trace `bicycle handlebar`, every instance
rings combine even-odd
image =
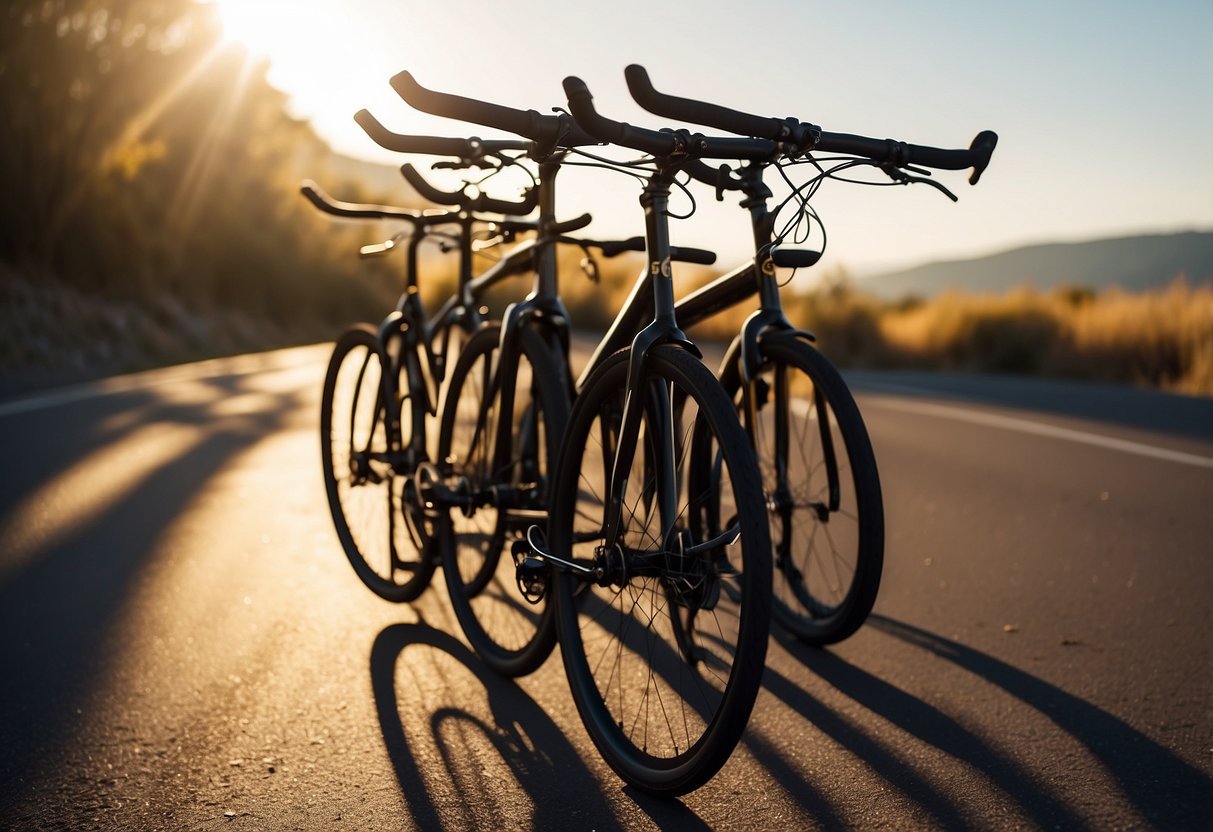
[[[769,159],[778,154],[778,146],[775,142],[759,138],[715,137],[692,136],[687,132],[656,131],[609,119],[596,111],[593,104],[593,97],[583,80],[574,76],[568,76],[563,83],[570,109],[580,125],[590,134],[601,140],[637,150],[659,157],[666,157],[684,153],[703,158],[742,159],[752,160]]]
[[[997,134],[989,130],[978,133],[968,149],[944,149],[910,144],[890,139],[883,140],[848,134],[823,132],[816,148],[825,151],[861,156],[897,167],[913,165],[945,170],[973,169],[968,181],[975,186],[988,165],[997,142]]]
[[[318,184],[311,180],[305,180],[301,185],[301,193],[317,208],[332,215],[349,218],[370,219],[402,219],[416,224],[425,222],[426,217],[417,212],[391,206],[349,203],[335,200],[322,190]]]
[[[409,105],[424,112],[487,126],[521,135],[545,147],[569,147],[598,144],[597,140],[588,134],[566,117],[542,115],[534,110],[521,110],[501,105],[428,89],[421,86],[406,69],[392,77],[390,81],[392,87]]]
[[[485,155],[511,150],[524,151],[528,149],[528,143],[515,140],[483,140],[475,137],[461,138],[403,135],[390,131],[367,110],[362,108],[353,118],[372,140],[385,149],[400,152],[454,157],[467,160],[479,159]]]
[[[653,87],[646,70],[634,63],[625,69],[625,78],[633,98],[646,110],[662,117],[700,124],[725,131],[793,144],[805,151],[816,149],[864,157],[879,163],[897,166],[914,165],[947,170],[974,169],[968,181],[975,185],[988,165],[998,136],[993,131],[983,131],[976,136],[968,149],[950,150],[910,144],[891,139],[876,139],[851,134],[823,132],[819,127],[793,119],[765,118],[718,105],[660,93]]]
[[[493,198],[481,193],[474,197],[469,196],[461,190],[450,192],[439,190],[424,179],[411,163],[405,163],[399,170],[409,185],[428,201],[441,205],[457,206],[464,210],[470,211],[522,216],[531,213],[538,203],[537,188],[526,188],[523,199],[517,203]]]

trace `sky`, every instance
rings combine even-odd
[[[1213,228],[1213,3],[1209,0],[954,2],[872,0],[850,3],[780,0],[674,2],[630,0],[588,4],[514,0],[506,4],[416,2],[412,0],[216,0],[230,36],[269,60],[269,81],[291,95],[291,108],[343,154],[397,164],[407,159],[378,148],[351,119],[364,106],[392,130],[411,134],[500,136],[504,134],[412,111],[388,86],[390,75],[407,68],[424,87],[543,112],[565,104],[560,81],[571,73],[586,80],[601,113],[642,126],[669,126],[631,102],[622,74],[627,63],[642,63],[659,90],[767,115],[797,117],[823,128],[943,147],[966,147],[981,129],[997,131],[1000,143],[979,186],[968,186],[966,172],[937,174],[961,199],[954,204],[930,187],[874,188],[828,182],[813,202],[829,234],[823,267],[842,266],[859,275],[936,260],[984,255],[1026,244]],[[629,177],[580,168],[560,173],[558,214],[595,213],[594,236],[630,236],[644,230],[637,187]],[[751,254],[747,216],[729,196],[722,204],[700,189],[694,216],[672,225],[673,243],[714,248],[726,264]]]

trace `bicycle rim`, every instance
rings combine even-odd
[[[555,645],[555,625],[545,599],[534,605],[525,600],[516,583],[510,544],[524,537],[530,526],[545,528],[549,471],[567,420],[567,395],[560,366],[535,330],[520,330],[518,371],[502,382],[514,384],[514,408],[508,417],[512,426],[512,445],[506,466],[494,469],[490,456],[498,420],[500,399],[490,388],[501,328],[494,324],[478,331],[466,345],[452,376],[444,406],[438,456],[443,461],[445,482],[459,494],[476,497],[494,496],[505,505],[486,504],[451,508],[443,517],[444,573],[454,609],[467,638],[482,659],[497,672],[511,677],[529,673],[542,664]]]
[[[763,345],[763,361],[749,384],[756,418],[745,426],[752,436],[762,478],[771,530],[773,569],[773,614],[782,626],[803,641],[818,644],[835,643],[853,634],[867,618],[877,595],[883,564],[883,507],[875,457],[859,410],[840,375],[819,352],[803,341],[771,338]],[[743,404],[736,366],[727,385],[740,412]]]
[[[403,514],[408,478],[398,469],[399,461],[391,456],[383,397],[393,393],[382,384],[382,363],[376,336],[369,327],[357,327],[347,331],[336,344],[327,371],[322,395],[321,420],[322,469],[335,529],[350,564],[364,584],[382,598],[395,602],[413,601],[428,585],[435,565],[428,551],[414,536]]]

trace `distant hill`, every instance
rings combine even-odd
[[[980,293],[1000,293],[1025,284],[1044,291],[1059,285],[1079,286],[1095,289],[1117,286],[1128,291],[1141,291],[1166,285],[1182,273],[1191,285],[1213,283],[1213,231],[1113,238],[1081,243],[1058,243],[1028,246],[974,259],[937,262],[862,278],[858,286],[879,296],[895,298],[910,295],[929,297],[949,289]]]
[[[321,187],[335,197],[349,201],[381,201],[405,207],[427,207],[425,202],[405,182],[399,171],[398,166],[368,161],[332,152],[325,157],[320,166],[301,162],[300,177],[315,179]]]
[[[398,165],[385,165],[335,153],[328,158],[329,170],[341,181],[350,181],[357,182],[374,194],[391,194],[401,203],[407,203],[411,205],[422,205],[422,200],[405,182]]]

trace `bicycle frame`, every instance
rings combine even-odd
[[[814,335],[791,324],[783,309],[775,265],[769,252],[774,238],[774,216],[767,207],[772,194],[762,180],[763,165],[751,164],[743,168],[741,188],[747,197],[739,204],[750,212],[756,257],[674,303],[664,314],[661,306],[672,304],[672,282],[668,262],[660,252],[668,250],[668,236],[664,229],[653,229],[658,207],[663,214],[669,185],[651,180],[642,199],[649,225],[650,250],[655,253],[578,380],[578,389],[603,359],[631,343],[634,351],[629,377],[629,392],[634,389],[642,372],[643,356],[651,346],[664,340],[679,342],[701,355],[677,325],[692,327],[757,295],[759,306],[745,321],[741,331],[728,348],[721,370],[740,360],[743,385],[743,413],[750,426],[756,417],[747,382],[761,364],[762,345],[767,339],[794,338],[815,342]],[[775,437],[778,461],[786,459],[789,433],[787,378],[782,372],[775,377],[776,416]],[[830,510],[836,511],[839,503],[838,467],[828,424],[819,425],[829,485]],[[612,496],[622,495],[625,484],[614,479],[623,465],[630,465],[635,448],[621,439],[620,448],[628,453],[618,453],[611,489]],[[641,321],[651,318],[655,321],[637,335]],[[786,480],[786,471],[776,471],[779,483]],[[652,406],[666,408],[669,402],[657,401]],[[625,422],[631,432],[638,425]]]

